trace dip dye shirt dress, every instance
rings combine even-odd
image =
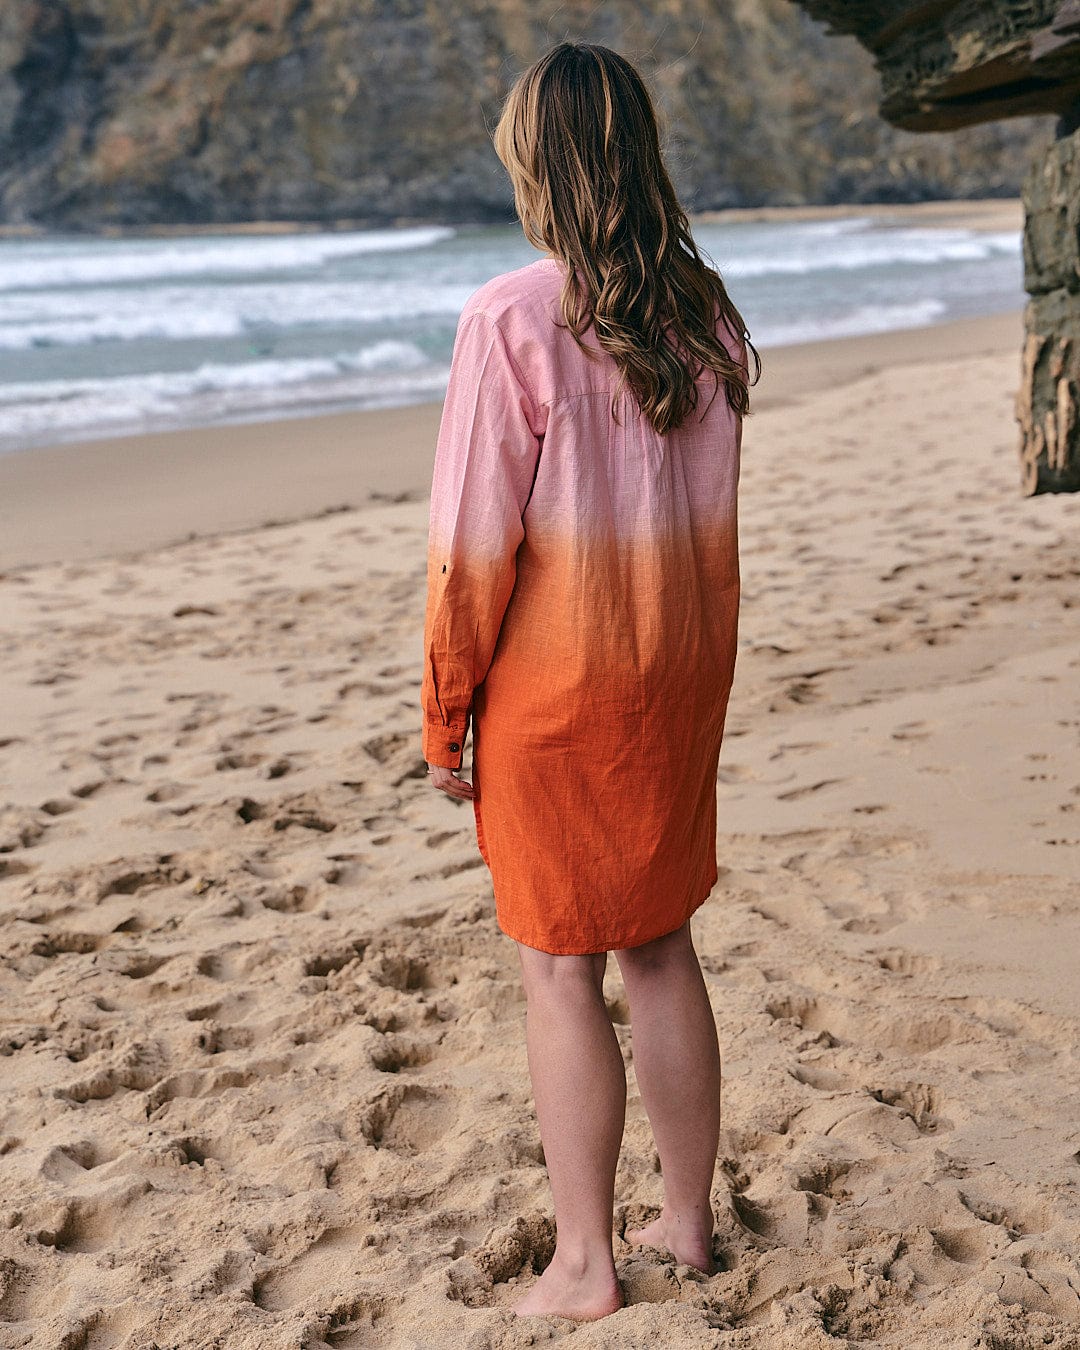
[[[588,327],[582,338],[598,354],[591,360],[559,322],[563,263],[546,258],[488,281],[471,296],[460,317],[437,444],[430,507],[421,703],[423,755],[428,764],[459,768],[470,723],[476,840],[492,877],[498,924],[512,939],[550,953],[579,954],[634,947],[679,928],[707,897],[716,879],[716,785],[718,761],[736,657],[740,582],[737,525],[741,422],[708,370],[699,379],[699,407],[664,437],[652,429],[627,390],[611,404],[620,371]],[[746,345],[720,323],[718,334],[745,369]]]

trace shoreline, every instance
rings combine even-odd
[[[0,567],[9,569],[166,547],[187,540],[300,520],[334,511],[427,497],[442,401],[397,407],[106,437],[0,454]],[[787,406],[823,389],[838,389],[862,377],[893,367],[1015,351],[1018,375],[1023,313],[1019,311],[882,333],[762,349],[763,375],[753,394],[753,411]]]
[[[880,202],[730,207],[687,212],[691,224],[789,220],[794,222],[867,215],[927,220],[939,225],[948,223],[975,229],[1010,229],[1023,227],[1023,209],[1020,197],[948,199],[903,203]],[[282,221],[264,220],[214,223],[121,225],[111,224],[80,231],[56,229],[31,223],[0,225],[0,239],[101,238],[131,239],[221,235],[260,236],[428,228],[448,228],[456,231],[516,224],[514,216],[504,221],[441,221],[404,217],[387,222],[351,219],[324,221]]]

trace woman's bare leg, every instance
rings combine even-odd
[[[614,1179],[625,1120],[626,1080],[621,1051],[601,992],[607,955],[555,956],[518,944],[527,1002],[527,1042],[530,1073],[556,1216],[557,1244],[552,1262],[513,1310],[521,1315],[560,1315],[580,1319],[600,1318],[623,1306],[623,1297],[614,1269],[612,1235]]]
[[[638,947],[616,951],[630,1007],[633,1056],[638,1085],[652,1127],[664,1179],[665,1199],[661,1215],[644,1228],[626,1230],[626,1241],[666,1248],[680,1261],[712,1274],[715,1268],[712,1252],[713,1223],[711,1191],[719,1139],[721,1062],[715,1023],[688,923],[675,932]]]

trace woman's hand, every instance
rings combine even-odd
[[[429,767],[428,771],[431,776],[432,785],[452,796],[466,800],[475,798],[475,791],[471,783],[457,776],[455,771],[447,767],[435,765]]]

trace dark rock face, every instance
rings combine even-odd
[[[1036,121],[973,129],[956,137],[919,137],[883,124],[874,113],[879,85],[870,58],[853,40],[837,41],[787,0],[668,0],[662,7],[647,0],[536,0],[461,0],[452,6],[411,0],[0,0],[0,221],[82,229],[162,223],[220,223],[255,219],[380,224],[406,220],[458,222],[512,220],[511,190],[488,137],[509,82],[517,72],[561,38],[595,40],[624,52],[649,78],[667,123],[669,160],[679,193],[689,208],[1016,194],[1034,137],[1046,134]]]
[[[1025,311],[1025,342],[1022,379],[1017,400],[1017,415],[1022,434],[1021,457],[1023,491],[1028,494],[1049,491],[1080,491],[1080,235],[1080,133],[1060,137],[1033,166],[1024,187],[1026,225],[1024,245],[1025,285],[1031,297]]]
[[[1021,429],[1021,481],[1024,494],[1080,490],[1080,82],[1080,0],[1015,0],[1011,3],[971,0],[851,0],[797,0],[801,7],[839,32],[854,35],[873,53],[882,76],[882,115],[898,126],[916,130],[941,130],[1030,113],[1057,113],[1057,139],[1037,154],[1023,187],[1025,211],[1025,286],[1031,298],[1025,310],[1026,337],[1016,415]]]
[[[898,0],[798,0],[802,7],[838,33],[854,34],[874,56],[882,78],[881,113],[892,124],[914,130],[946,130],[992,119],[1041,112],[1063,113],[1080,98],[1080,2],[1076,0],[1021,0],[975,3],[970,0]]]

